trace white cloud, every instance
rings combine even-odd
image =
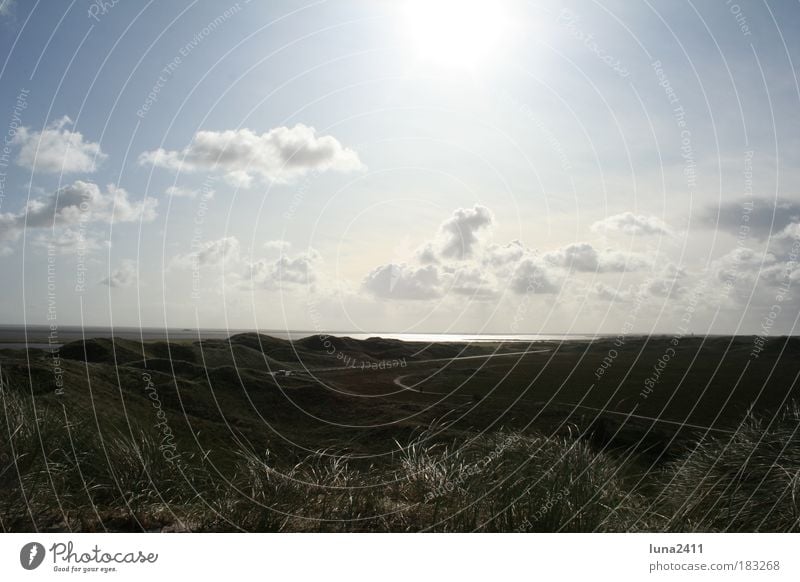
[[[293,128],[279,127],[259,135],[249,129],[197,132],[189,145],[181,150],[171,150],[159,149],[142,153],[139,158],[139,163],[188,172],[206,171],[210,168],[218,168],[224,173],[227,181],[243,187],[249,187],[257,176],[267,181],[288,182],[310,171],[326,171],[331,170],[345,172],[357,170],[363,167],[356,152],[344,146],[333,136],[318,136],[315,129],[298,123]]]
[[[131,222],[139,220],[150,221],[156,217],[157,200],[149,198],[141,202],[132,202],[125,190],[109,184],[105,193],[97,185],[89,182],[76,181],[72,184],[61,188],[52,194],[29,201],[25,208],[17,213],[0,214],[0,240],[16,240],[25,228],[49,228],[74,226],[82,222],[86,224],[100,222]]]
[[[98,143],[85,141],[82,133],[66,129],[74,123],[69,117],[65,116],[46,127],[43,131],[39,132],[26,127],[19,128],[11,143],[20,148],[16,161],[19,165],[41,172],[54,173],[95,172],[98,164],[103,162],[108,156],[102,152]]]
[[[669,226],[656,216],[638,215],[628,211],[623,213],[607,217],[592,224],[591,229],[593,232],[604,233],[611,233],[616,232],[628,235],[671,235],[672,231]]]
[[[129,260],[124,260],[118,268],[113,270],[108,277],[102,280],[101,283],[113,288],[123,288],[132,286],[137,280],[137,272],[136,263]]]

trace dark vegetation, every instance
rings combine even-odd
[[[389,340],[311,337],[294,343],[251,333],[224,340],[176,343],[97,339],[63,345],[56,360],[46,351],[0,350],[0,529],[7,531],[794,531],[800,530],[800,411],[795,407],[797,374],[800,369],[796,340],[772,340],[758,358],[747,361],[752,338],[684,339],[647,399],[640,390],[669,340],[629,340],[599,382],[593,374],[610,348],[603,341],[535,345],[533,355],[441,361],[448,358],[524,350],[526,345],[418,345]],[[362,369],[360,364],[402,361],[403,368]],[[289,376],[273,377],[275,370],[289,370]]]

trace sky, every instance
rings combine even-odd
[[[800,311],[800,172],[800,82],[800,5],[794,2],[579,1],[382,0],[169,2],[0,0],[0,323],[374,332],[675,334],[738,333],[769,335],[796,333]]]

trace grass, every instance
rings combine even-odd
[[[714,439],[699,445],[684,458],[671,464],[668,468],[669,477],[660,497],[660,502],[669,509],[668,529],[747,532],[760,531],[798,531],[800,522],[800,410],[794,404],[768,423],[750,414],[731,437]]]
[[[168,458],[148,433],[135,425],[102,440],[92,422],[66,424],[62,409],[37,407],[33,398],[1,384],[0,391],[0,526],[3,531],[143,531],[434,531],[438,532],[493,531],[798,531],[800,520],[800,452],[797,429],[800,424],[800,410],[793,406],[766,423],[750,415],[732,437],[704,439],[685,455],[642,477],[640,466],[628,451],[608,450],[579,435],[553,437],[502,430],[487,434],[469,434],[459,439],[437,437],[440,428],[423,432],[406,443],[398,443],[395,455],[374,463],[331,451],[319,451],[297,461],[283,462],[267,451],[259,453],[242,448],[227,452],[234,468],[222,470],[206,455]]]

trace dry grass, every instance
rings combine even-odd
[[[91,423],[65,426],[63,410],[36,408],[32,398],[0,385],[0,528],[4,531],[60,530],[303,531],[666,531],[797,531],[800,514],[800,449],[796,432],[800,422],[800,413],[795,407],[767,424],[750,417],[732,439],[711,439],[644,480],[651,491],[657,484],[660,493],[649,497],[632,485],[635,468],[627,455],[599,449],[588,440],[576,437],[548,437],[504,431],[457,440],[438,441],[431,430],[398,447],[393,459],[365,466],[364,461],[322,450],[295,463],[280,463],[267,452],[231,451],[234,469],[223,474],[205,455],[168,460],[150,435],[137,427],[102,440]]]

